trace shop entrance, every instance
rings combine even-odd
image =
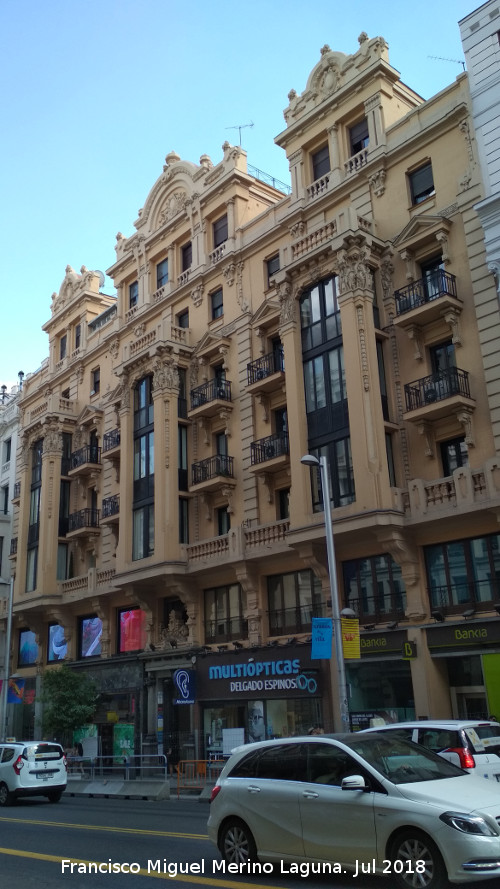
[[[453,714],[454,718],[480,720],[488,718],[488,704],[485,689],[481,686],[474,687],[450,687]]]

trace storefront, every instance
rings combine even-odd
[[[360,660],[346,662],[346,674],[349,696],[349,707],[352,730],[358,730],[378,724],[414,719],[415,715],[414,697],[410,663],[411,659],[416,656],[416,649],[414,644],[408,641],[407,631],[395,628],[382,632],[363,632],[360,638],[361,656]]]
[[[324,706],[323,695],[328,694],[329,684],[323,673],[324,664],[329,675],[329,661],[311,661],[309,645],[290,646],[247,649],[240,653],[229,652],[197,658],[197,700],[200,707],[200,721],[203,738],[204,755],[215,758],[228,753],[236,744],[263,739],[286,737],[307,733],[311,726],[323,724],[328,708]]]
[[[427,644],[432,658],[441,658],[445,660],[449,686],[452,712],[453,718],[468,719],[482,719],[492,715],[500,718],[500,619],[474,620],[465,618],[455,624],[440,622],[427,628]]]

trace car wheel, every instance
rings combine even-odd
[[[55,803],[59,802],[62,796],[63,791],[59,790],[60,791],[54,791],[48,794],[48,799],[50,803]]]
[[[13,796],[11,792],[10,793],[7,786],[3,781],[0,785],[0,806],[7,806],[11,804],[13,799]]]
[[[441,854],[433,841],[423,832],[408,829],[395,837],[390,846],[389,857],[392,862],[392,874],[395,881],[401,889],[445,889],[449,885],[445,866]]]
[[[238,819],[232,819],[225,823],[220,834],[219,849],[224,860],[228,863],[237,863],[239,864],[257,860],[257,854],[256,845],[251,832],[245,823]]]

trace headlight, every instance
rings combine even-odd
[[[469,834],[488,836],[498,836],[498,831],[494,830],[490,825],[483,817],[470,815],[457,812],[444,812],[439,818],[449,826],[461,832]]]

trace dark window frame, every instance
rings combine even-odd
[[[369,138],[368,121],[366,117],[362,119],[348,128],[349,136],[349,140],[350,156],[352,157],[356,155],[369,145]]]
[[[139,286],[138,281],[136,280],[130,284],[128,289],[129,297],[129,309],[133,308],[138,304]]]
[[[228,217],[226,213],[213,222],[212,226],[213,244],[213,248],[215,249],[220,246],[228,240]]]
[[[165,257],[157,263],[156,268],[156,288],[158,289],[168,282],[169,278],[168,257]]]
[[[311,159],[313,182],[314,182],[327,175],[331,170],[329,147],[328,142],[321,146],[321,147],[311,154]]]
[[[411,200],[411,205],[416,206],[435,194],[435,186],[431,160],[426,162],[417,168],[407,173]]]
[[[223,292],[223,288],[219,287],[214,291],[210,294],[211,316],[212,320],[216,320],[223,317],[224,313]]]

